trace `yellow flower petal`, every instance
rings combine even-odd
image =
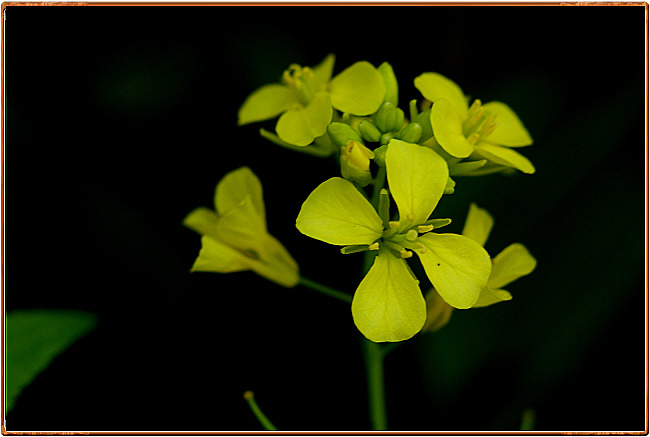
[[[486,251],[475,241],[463,236],[454,234],[439,234],[427,233],[416,239],[425,246],[426,252],[416,251],[428,277],[434,287],[445,301],[453,307],[464,309],[472,307],[477,300],[482,289],[486,286],[491,270],[491,263],[490,258]]]
[[[365,61],[360,61],[347,68],[332,79],[329,88],[331,94],[332,104],[335,108],[343,112],[359,116],[368,115],[376,112],[379,107],[384,100],[386,89],[381,75],[373,65]]]
[[[484,307],[500,302],[505,301],[513,299],[512,298],[511,294],[505,290],[499,289],[492,289],[486,286],[481,292],[477,301],[471,308],[477,308]]]
[[[240,252],[217,240],[204,234],[201,238],[201,249],[197,258],[190,271],[214,272],[219,273],[229,273],[239,271],[248,270],[251,268],[249,259]]]
[[[238,114],[238,124],[242,125],[254,122],[262,121],[274,118],[292,107],[299,102],[298,96],[295,91],[281,84],[269,84],[259,88],[250,95],[248,97],[240,108]]]
[[[335,61],[335,55],[330,53],[317,65],[312,68],[314,76],[313,82],[315,90],[319,90],[328,84],[331,78],[334,65]]]
[[[238,207],[247,197],[251,197],[252,205],[257,214],[265,221],[265,206],[264,206],[262,185],[260,181],[250,168],[246,167],[241,167],[225,175],[219,182],[215,190],[215,197],[214,202],[216,210],[220,215]]]
[[[472,239],[482,246],[484,246],[494,224],[494,220],[487,210],[480,208],[473,202],[470,206],[468,214],[461,234]]]
[[[414,81],[415,86],[422,94],[426,99],[434,103],[440,99],[445,99],[450,103],[452,108],[462,121],[467,117],[468,107],[468,100],[460,87],[456,83],[444,76],[438,73],[429,72],[418,76]]]
[[[482,105],[488,115],[496,115],[495,122],[497,126],[494,131],[486,139],[488,142],[509,147],[521,147],[533,144],[533,140],[521,121],[514,111],[507,105],[501,102],[494,101]]]
[[[445,99],[439,99],[434,104],[431,109],[430,119],[435,139],[444,150],[451,155],[458,158],[464,158],[469,156],[474,150],[474,146],[468,142],[463,132],[463,120],[453,108],[450,102]]]
[[[445,160],[429,148],[393,139],[389,143],[385,158],[386,162],[387,178],[391,193],[400,213],[401,228],[409,227],[426,221],[435,208],[443,194],[448,178],[448,168]]]
[[[417,281],[413,276],[404,260],[396,257],[387,250],[380,250],[371,268],[356,290],[352,304],[352,312],[355,325],[365,337],[374,342],[394,342],[406,340],[410,338],[420,331],[426,319],[426,304]]]
[[[336,177],[328,180],[319,185],[308,197],[302,206],[296,221],[296,226],[300,232],[312,238],[334,245],[352,245],[371,244],[381,237],[384,224],[373,207],[349,181]]]
[[[476,145],[475,150],[478,154],[492,162],[508,167],[514,168],[526,173],[531,174],[535,172],[535,168],[527,158],[515,151],[509,148],[481,142]]]
[[[488,283],[489,288],[498,289],[523,276],[530,274],[535,268],[537,263],[536,260],[530,253],[525,246],[519,243],[513,243],[496,256],[493,261],[492,273]]]
[[[263,254],[261,259],[251,262],[251,269],[261,276],[274,282],[286,287],[292,287],[298,284],[300,278],[298,265],[286,249],[276,238],[267,233],[260,242],[259,252]]]
[[[453,308],[442,299],[435,289],[431,289],[425,296],[427,308],[427,319],[421,331],[434,332],[446,325],[449,321],[453,312]]]
[[[325,91],[317,93],[311,102],[305,107],[297,107],[284,112],[276,124],[276,132],[281,140],[293,145],[300,146],[306,146],[312,143],[314,139],[326,133],[327,127],[332,118],[332,109],[329,95]]]

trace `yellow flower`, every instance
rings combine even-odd
[[[256,89],[245,101],[238,112],[238,124],[241,125],[280,117],[276,125],[276,133],[283,142],[298,146],[307,146],[318,137],[325,134],[333,115],[332,107],[346,113],[354,115],[370,115],[378,109],[386,94],[386,87],[380,71],[367,61],[360,61],[350,66],[331,79],[334,63],[334,55],[330,54],[318,65],[312,68],[292,64],[283,74],[282,83],[268,84]]]
[[[503,301],[512,299],[511,293],[501,288],[521,277],[529,274],[536,268],[536,260],[522,243],[513,243],[492,259],[492,269],[487,284],[481,291],[477,301],[473,304],[472,308],[485,307]],[[493,226],[494,220],[488,212],[472,203],[463,229],[462,234],[484,246]],[[453,308],[442,299],[434,288],[426,294],[427,308],[427,319],[423,331],[433,332],[441,328],[449,321]]]
[[[447,166],[445,160],[428,148],[398,140],[390,140],[385,158],[388,186],[399,213],[399,221],[388,221],[388,191],[382,191],[385,201],[378,212],[355,187],[351,182],[341,178],[331,178],[316,188],[304,203],[296,221],[297,229],[306,235],[330,244],[344,246],[342,253],[349,253],[362,250],[377,250],[377,255],[372,266],[356,290],[352,304],[352,313],[355,325],[369,339],[376,342],[407,340],[421,330],[426,320],[426,304],[417,280],[405,260],[415,253],[420,260],[427,276],[448,303],[459,308],[469,308],[475,303],[489,276],[491,266],[489,256],[481,246],[469,238],[459,235],[430,232],[441,222],[448,224],[449,220],[428,220],[443,194],[448,178]]]
[[[201,241],[202,247],[191,271],[226,273],[248,270],[252,270],[263,277],[286,287],[296,286],[299,280],[298,265],[281,243],[267,232],[265,210],[261,183],[255,174],[247,167],[243,167],[229,173],[217,184],[214,201],[215,207],[214,211],[204,207],[197,208],[188,214],[183,221],[184,225],[202,235]]]
[[[483,103],[477,99],[470,106],[467,98],[460,87],[453,81],[440,74],[430,72],[418,76],[414,82],[416,87],[428,101],[433,102],[430,115],[430,120],[436,142],[448,153],[457,158],[466,158],[474,154],[476,157],[486,159],[497,164],[517,169],[525,173],[534,173],[535,169],[531,162],[512,148],[523,147],[534,143],[528,132],[514,111],[506,104],[498,101]]]

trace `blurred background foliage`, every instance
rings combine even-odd
[[[347,305],[303,288],[284,289],[250,273],[222,275],[188,272],[200,247],[199,237],[180,225],[185,214],[197,206],[211,206],[214,185],[226,172],[248,164],[263,182],[270,230],[297,258],[304,276],[352,293],[360,279],[361,255],[341,256],[337,249],[300,235],[293,225],[301,204],[314,187],[337,172],[335,163],[281,149],[258,137],[258,126],[236,127],[236,111],[247,95],[260,85],[278,80],[288,64],[316,65],[330,51],[337,55],[335,73],[358,60],[392,63],[399,82],[401,107],[419,96],[411,80],[425,70],[446,74],[473,97],[508,102],[528,127],[536,143],[522,152],[537,166],[537,174],[457,179],[456,194],[444,198],[435,215],[455,219],[448,231],[460,232],[470,201],[492,212],[496,223],[486,248],[494,255],[514,241],[523,242],[539,260],[536,272],[508,286],[515,299],[489,308],[454,312],[450,324],[434,335],[420,335],[396,349],[386,360],[388,421],[393,430],[517,430],[525,409],[535,410],[537,430],[641,430],[645,428],[644,196],[645,8],[641,6],[560,6],[190,7],[35,7],[6,5],[6,148],[9,280],[5,295],[7,311],[36,308],[85,310],[97,315],[97,327],[60,356],[26,388],[7,417],[7,430],[261,430],[241,396],[252,389],[261,407],[281,430],[368,430],[365,377],[357,332]]]

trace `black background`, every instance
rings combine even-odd
[[[515,299],[488,309],[455,312],[449,325],[435,335],[419,335],[396,350],[385,360],[389,427],[396,430],[517,430],[524,408],[535,409],[538,430],[641,430],[645,429],[643,237],[645,8],[641,6],[200,6],[138,6],[37,7],[5,6],[6,135],[6,309],[47,307],[84,309],[99,315],[98,328],[62,355],[25,390],[7,417],[7,430],[261,430],[242,398],[243,391],[253,389],[261,406],[281,430],[369,430],[360,339],[346,305],[301,287],[286,290],[248,272],[223,275],[188,272],[200,248],[199,236],[181,226],[184,215],[197,206],[211,206],[214,185],[226,172],[247,164],[263,181],[270,230],[296,258],[304,276],[352,293],[360,280],[360,255],[341,256],[336,248],[300,235],[293,225],[301,204],[314,187],[337,172],[335,163],[284,150],[258,137],[257,126],[236,127],[236,111],[249,93],[262,84],[277,81],[288,64],[316,65],[330,51],[336,54],[335,74],[358,60],[391,63],[399,80],[401,107],[420,97],[411,80],[424,71],[439,71],[456,81],[466,93],[486,101],[501,100],[514,107],[536,142],[522,151],[537,166],[537,174],[458,179],[456,193],[443,199],[435,215],[455,219],[448,230],[459,233],[471,200],[493,213],[496,223],[486,248],[494,255],[515,240],[524,243],[538,259],[538,270],[508,287]]]

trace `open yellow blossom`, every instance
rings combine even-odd
[[[349,114],[362,116],[372,114],[378,109],[386,94],[386,86],[380,72],[371,63],[364,61],[356,62],[331,79],[335,57],[331,53],[318,65],[312,68],[293,64],[284,72],[281,83],[267,84],[257,89],[245,100],[238,113],[238,125],[267,120],[280,116],[276,125],[276,133],[283,142],[298,146],[307,146],[318,137],[325,134],[333,116],[333,108]]]
[[[472,155],[480,159],[486,159],[497,164],[517,169],[525,173],[534,173],[535,169],[531,162],[524,156],[512,149],[531,145],[533,141],[528,132],[514,111],[503,102],[494,101],[483,104],[478,98],[470,105],[468,99],[457,84],[439,73],[430,72],[418,76],[414,82],[416,87],[428,101],[434,102],[429,116],[435,140],[449,154],[457,158],[466,158]]]
[[[303,234],[330,244],[345,246],[354,252],[360,247],[378,251],[372,266],[356,290],[352,304],[352,315],[357,328],[369,339],[376,342],[394,342],[408,339],[420,331],[426,319],[426,304],[416,279],[406,261],[415,253],[419,258],[429,279],[449,304],[459,308],[469,308],[475,303],[487,281],[491,268],[489,256],[479,244],[464,236],[452,234],[439,234],[431,232],[440,220],[428,220],[443,194],[448,178],[448,170],[445,160],[428,148],[398,140],[390,140],[385,158],[388,186],[399,213],[399,221],[389,221],[386,215],[387,209],[380,207],[380,214],[350,182],[341,178],[331,178],[316,188],[304,203],[295,224]],[[381,193],[387,200],[388,190]]]
[[[520,277],[530,274],[536,268],[536,260],[522,243],[513,243],[507,247],[492,260],[492,270],[486,286],[482,289],[478,299],[471,308],[485,307],[500,302],[512,299],[511,294],[502,288]],[[488,212],[472,203],[463,229],[462,234],[484,246],[493,226],[494,220]],[[427,319],[423,331],[433,332],[439,329],[449,321],[453,308],[440,297],[436,290],[432,289],[426,294],[427,308]]]
[[[248,270],[252,270],[263,277],[286,287],[294,287],[299,281],[298,265],[281,243],[267,231],[265,211],[261,183],[255,174],[247,167],[242,167],[227,174],[217,185],[214,198],[215,210],[202,207],[195,209],[185,217],[183,224],[202,235],[201,241],[202,247],[191,271],[226,273]]]

